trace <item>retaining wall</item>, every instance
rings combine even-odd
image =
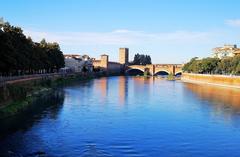
[[[215,75],[201,74],[197,74],[183,73],[182,76],[181,80],[185,82],[189,82],[193,83],[204,84],[214,85],[226,87],[235,88],[240,88],[240,76],[235,76],[219,75]]]

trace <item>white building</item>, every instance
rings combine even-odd
[[[215,57],[221,59],[227,57],[233,57],[238,54],[239,54],[240,48],[237,48],[237,45],[225,45],[222,47],[217,47],[212,50],[213,52],[213,57]]]
[[[93,66],[92,59],[87,55],[83,55],[83,56],[71,54],[72,55],[64,55],[65,61],[65,69],[69,69],[73,72],[92,72],[93,70]]]
[[[2,17],[0,17],[0,25],[4,24],[4,21]]]
[[[3,29],[4,21],[2,17],[0,17],[0,28],[3,32],[4,30]]]

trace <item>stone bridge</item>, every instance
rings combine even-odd
[[[170,74],[177,75],[182,73],[182,69],[183,65],[181,64],[152,64],[148,65],[131,65],[126,67],[126,73],[131,71],[132,70],[140,70],[142,72],[148,71],[149,74],[153,76],[160,72],[167,72],[165,73]]]

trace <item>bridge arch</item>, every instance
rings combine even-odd
[[[162,73],[168,75],[170,74],[170,72],[166,70],[159,70],[155,72],[154,75],[155,76],[160,73]]]
[[[163,75],[167,75],[172,74],[176,76],[178,76],[182,74],[182,65],[174,64],[150,64],[152,65],[148,64],[150,65],[134,65],[126,66],[125,73],[126,71],[126,74],[131,71],[134,70],[138,70],[144,73],[144,72],[148,72],[150,75],[155,76],[159,74],[159,73]]]
[[[175,76],[182,75],[182,71],[177,71],[176,73],[175,71]]]
[[[131,68],[129,69],[128,69],[124,72],[129,75],[134,75],[140,74],[143,75],[144,74],[144,70],[140,68]],[[136,74],[133,73],[131,74],[131,72],[134,72],[134,70]]]

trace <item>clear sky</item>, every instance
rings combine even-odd
[[[240,46],[240,0],[37,0],[1,0],[0,17],[14,25],[22,27],[26,35],[30,35],[35,41],[39,41],[44,38],[49,41],[55,41],[59,43],[63,52],[67,54],[71,53],[86,54],[96,58],[103,53],[109,54],[111,60],[118,61],[118,47],[129,47],[132,58],[135,53],[143,53],[151,55],[153,63],[183,63],[196,56],[203,57],[211,56],[211,48],[226,44],[237,44]]]

